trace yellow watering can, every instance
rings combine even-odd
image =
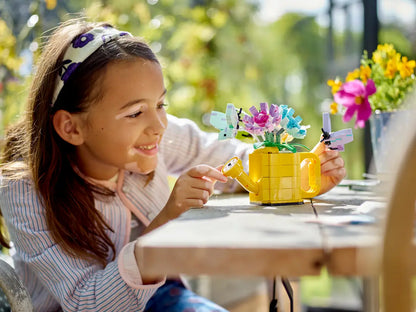
[[[238,157],[234,157],[227,162],[222,169],[222,173],[235,179],[249,192],[250,203],[254,204],[267,205],[294,204],[303,204],[303,199],[313,197],[319,194],[321,183],[321,179],[320,162],[318,156],[313,153],[307,152],[281,152],[277,147],[263,147],[253,151],[249,156],[249,175],[244,171],[242,163]],[[307,159],[308,183],[310,189],[303,189],[301,181],[301,163]]]

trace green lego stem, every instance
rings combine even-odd
[[[257,149],[264,146],[267,147],[277,147],[279,150],[280,151],[284,149],[286,149],[293,153],[295,153],[297,152],[296,147],[302,147],[309,151],[311,150],[303,144],[295,143],[291,144],[285,143],[279,143],[267,141],[263,141],[265,142],[258,142],[253,144],[254,149]]]
[[[263,146],[268,147],[277,147],[280,151],[284,149],[286,149],[292,152],[293,153],[297,153],[296,146],[302,147],[309,151],[311,150],[303,144],[295,143],[291,144],[287,143],[281,143],[281,141],[280,134],[284,131],[274,131],[272,132],[265,132],[264,137],[265,135],[265,140],[261,142],[257,142],[253,144],[255,150]]]

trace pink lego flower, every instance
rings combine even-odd
[[[255,123],[261,127],[265,127],[269,119],[269,116],[267,112],[265,111],[261,111],[255,116],[253,116],[253,119]]]
[[[338,92],[334,94],[334,99],[336,103],[343,105],[346,109],[343,117],[343,121],[348,122],[354,115],[356,111],[357,113],[355,127],[363,128],[365,126],[365,122],[368,120],[371,115],[372,111],[370,104],[368,100],[368,97],[376,92],[376,87],[373,80],[368,79],[366,86],[361,80],[356,79],[347,82],[343,84]]]

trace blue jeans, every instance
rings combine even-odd
[[[6,297],[3,291],[0,288],[0,312],[7,312],[11,311],[11,309]]]
[[[155,294],[151,297],[146,306],[145,312],[227,312],[227,310],[208,300],[196,294],[184,287],[184,286],[180,281],[172,280],[167,280],[165,284],[158,289]]]

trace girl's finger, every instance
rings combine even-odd
[[[330,177],[336,178],[337,179],[337,183],[336,184],[343,179],[346,175],[346,169],[344,168],[337,168],[324,172],[325,176]]]
[[[183,204],[185,207],[194,208],[199,208],[203,207],[203,205],[207,202],[205,202],[201,199],[187,199],[185,200],[184,200]]]
[[[186,189],[185,190],[193,188],[196,189],[205,190],[210,191],[213,187],[214,183],[206,179],[200,178],[195,178],[189,177],[185,180],[179,181],[178,183],[182,189]]]
[[[319,160],[320,158],[321,164],[322,164],[333,159],[338,158],[342,158],[339,153],[338,151],[334,150],[327,150],[325,151],[319,155]]]
[[[211,195],[210,190],[203,189],[189,188],[186,193],[182,195],[182,198],[184,198],[184,200],[193,199],[201,199],[205,201],[207,201]]]
[[[196,178],[207,178],[217,180],[223,182],[227,182],[227,177],[226,177],[218,170],[217,169],[207,165],[199,165],[190,169],[187,173],[190,176]]]
[[[332,159],[322,164],[321,165],[321,173],[327,175],[328,175],[328,172],[339,169],[344,169],[344,161],[341,157],[337,157],[339,158]]]

